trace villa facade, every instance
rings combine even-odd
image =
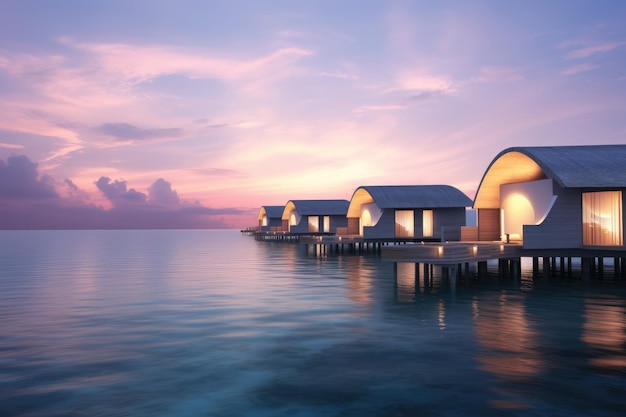
[[[346,214],[350,203],[346,200],[290,200],[285,206],[281,216],[282,220],[282,230],[286,232],[297,234],[335,234],[338,228],[345,228],[347,224]]]
[[[409,186],[362,186],[356,189],[351,199],[347,214],[349,235],[358,235],[366,239],[417,240],[430,240],[434,241],[459,240],[461,227],[466,225],[466,207],[472,206],[472,200],[458,189],[447,185],[411,185]]]
[[[596,145],[592,146],[515,147],[500,152],[493,160],[487,169],[479,186],[473,205],[478,214],[478,239],[482,241],[522,241],[524,249],[607,249],[624,250],[624,200],[626,188],[626,145]]]
[[[262,206],[259,211],[258,218],[258,224],[259,230],[264,232],[269,231],[276,231],[281,230],[282,226],[282,214],[284,210],[284,206]]]

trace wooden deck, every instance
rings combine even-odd
[[[422,265],[429,270],[434,266],[439,266],[443,269],[454,274],[464,268],[466,273],[470,264],[476,263],[479,276],[487,272],[488,261],[497,260],[501,274],[516,276],[521,275],[521,258],[533,258],[533,276],[539,276],[541,268],[544,276],[556,276],[557,272],[562,275],[572,276],[572,258],[580,258],[580,267],[583,279],[587,280],[594,276],[602,277],[604,273],[604,258],[612,258],[616,276],[626,279],[626,251],[622,248],[572,248],[550,249],[525,249],[521,242],[507,243],[496,241],[426,242],[403,239],[365,239],[358,235],[332,235],[294,234],[286,232],[260,232],[250,228],[241,231],[245,234],[253,234],[256,240],[275,242],[306,244],[308,253],[314,253],[318,256],[326,256],[330,254],[380,254],[382,260],[396,263],[409,262]]]
[[[482,262],[494,259],[514,259],[522,257],[522,245],[513,243],[487,242],[448,242],[444,243],[423,243],[389,246],[383,246],[381,249],[381,257],[385,260],[396,262],[410,262],[431,264],[438,265],[450,265],[471,262]]]

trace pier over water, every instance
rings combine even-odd
[[[498,273],[503,276],[517,277],[521,275],[522,258],[532,258],[533,276],[551,277],[549,276],[572,277],[575,269],[584,281],[594,277],[602,279],[609,274],[605,265],[611,270],[610,274],[619,279],[626,279],[626,251],[606,249],[551,249],[533,250],[524,248],[522,242],[507,243],[498,241],[448,242],[428,241],[404,239],[365,239],[359,235],[299,234],[278,231],[268,232],[261,232],[249,229],[240,231],[244,234],[253,235],[257,241],[300,244],[306,247],[306,252],[315,256],[348,255],[371,255],[380,256],[382,260],[392,263],[413,263],[417,266],[421,264],[425,275],[432,274],[434,266],[442,269],[443,275],[453,280],[474,275],[480,277],[488,273],[489,264],[497,261]]]

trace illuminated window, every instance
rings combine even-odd
[[[622,191],[606,191],[604,192],[588,192],[582,194],[583,216],[583,244],[595,246],[623,246],[622,225]]]
[[[308,232],[316,233],[319,232],[319,216],[308,216]]]
[[[297,225],[297,217],[295,213],[293,211],[290,215],[290,225],[293,226]]]
[[[267,220],[267,216],[265,214],[262,219],[262,226],[267,226],[268,222]]]
[[[395,210],[395,237],[414,237],[414,214],[413,210]]]
[[[324,216],[323,221],[323,232],[325,233],[329,233],[330,231],[330,216]]]
[[[433,218],[433,210],[423,210],[423,235],[424,237],[428,237],[433,236],[433,229],[434,225]]]

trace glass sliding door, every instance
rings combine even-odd
[[[324,216],[323,221],[323,232],[326,233],[330,233],[330,216]]]
[[[319,216],[308,216],[308,232],[315,233],[319,232]]]
[[[395,210],[395,237],[414,237],[414,210]]]
[[[623,246],[622,218],[622,191],[604,191],[602,192],[586,192],[582,194],[583,234],[583,244],[593,246]]]
[[[432,237],[434,232],[433,210],[423,210],[423,228],[422,235],[425,237]]]

